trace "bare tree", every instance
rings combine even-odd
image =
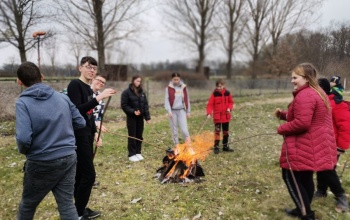
[[[277,51],[277,47],[279,42],[280,37],[287,33],[290,33],[297,30],[306,27],[304,26],[313,22],[313,17],[318,11],[317,9],[322,6],[323,0],[307,0],[309,1],[301,0],[284,0],[282,1],[278,0],[274,0],[271,5],[270,9],[268,25],[268,30],[270,34],[272,41],[272,52],[269,54],[272,56],[276,55]]]
[[[248,51],[252,57],[252,77],[254,80],[257,76],[257,62],[262,48],[266,43],[268,39],[266,34],[267,24],[267,17],[270,12],[271,8],[271,0],[247,0],[248,4],[248,12],[251,17],[251,24],[248,25],[249,42],[247,45]]]
[[[197,69],[199,73],[203,74],[204,67],[204,63],[206,56],[206,50],[210,42],[214,40],[215,37],[216,27],[214,26],[213,19],[215,13],[218,5],[221,0],[179,0],[175,1],[173,0],[169,0],[165,3],[167,8],[166,12],[168,27],[174,34],[182,39],[182,42],[188,45],[198,53],[197,65]]]
[[[56,68],[56,56],[58,48],[57,47],[57,38],[53,37],[43,42],[44,46],[45,44],[44,51],[49,59],[51,66],[45,71],[47,71],[46,74],[53,76],[58,76],[58,72]]]
[[[231,79],[232,73],[232,62],[234,51],[239,47],[242,35],[244,30],[246,26],[247,18],[244,13],[244,8],[247,0],[224,0],[220,6],[220,14],[218,14],[219,20],[223,26],[222,30],[219,34],[222,44],[227,56],[226,73],[227,79]]]
[[[79,38],[75,35],[72,34],[66,37],[68,37],[68,42],[65,42],[70,45],[70,50],[71,50],[75,59],[76,67],[77,70],[80,64],[80,61],[82,54],[84,50],[85,44],[79,40]]]
[[[18,49],[21,61],[22,62],[28,61],[27,60],[26,52],[35,46],[35,42],[30,34],[31,29],[44,17],[38,11],[38,7],[34,7],[39,3],[40,0],[0,0],[0,37],[3,41],[8,43],[12,45]]]
[[[346,58],[350,58],[350,25],[344,22],[340,23],[336,23],[332,25],[332,30],[329,31],[329,42],[330,52],[333,54],[331,55],[337,58],[337,59],[342,60]]]
[[[68,30],[80,38],[83,43],[93,50],[97,50],[99,66],[99,70],[102,74],[105,69],[105,49],[112,47],[118,41],[128,39],[138,31],[139,27],[135,23],[135,19],[142,11],[140,8],[141,0],[116,0],[112,1],[96,0],[61,0],[57,2],[60,13],[59,17],[64,19],[58,21]]]

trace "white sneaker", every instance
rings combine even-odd
[[[139,161],[144,159],[144,157],[140,154],[136,154],[136,158],[137,157]]]
[[[129,160],[133,162],[135,162],[139,161],[139,158],[135,155],[134,155],[130,157],[129,156]]]

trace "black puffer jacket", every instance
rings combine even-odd
[[[130,84],[128,89],[124,90],[121,96],[121,106],[124,112],[129,116],[136,116],[134,112],[138,110],[140,110],[142,115],[146,121],[150,120],[151,118],[150,116],[148,102],[145,94],[141,88],[139,88],[139,96],[136,95],[132,88],[132,84]]]

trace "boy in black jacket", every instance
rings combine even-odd
[[[93,92],[90,86],[91,80],[95,77],[97,69],[97,61],[91,57],[82,57],[79,69],[81,76],[77,79],[71,81],[67,88],[68,95],[70,99],[76,106],[86,121],[86,126],[83,128],[75,130],[75,136],[77,148],[77,159],[78,161],[77,166],[75,187],[74,191],[75,205],[80,219],[91,219],[100,216],[100,212],[93,211],[86,207],[89,199],[96,175],[93,163],[93,146],[94,138],[97,143],[97,147],[102,145],[101,139],[97,140],[97,135],[93,111],[94,107],[98,105],[100,100],[111,96],[117,92],[112,89],[106,89],[93,99]]]

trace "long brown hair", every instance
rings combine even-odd
[[[330,107],[329,100],[327,96],[319,85],[317,79],[317,71],[315,67],[310,63],[302,63],[293,69],[293,72],[297,75],[304,77],[308,82],[309,86],[317,92],[323,101],[327,109],[330,110]]]
[[[135,80],[139,78],[142,79],[141,76],[137,75],[136,75],[132,77],[131,82],[131,87],[134,92],[137,96],[139,96],[141,91],[142,91],[142,83],[140,83],[139,87],[135,87],[134,82]]]

